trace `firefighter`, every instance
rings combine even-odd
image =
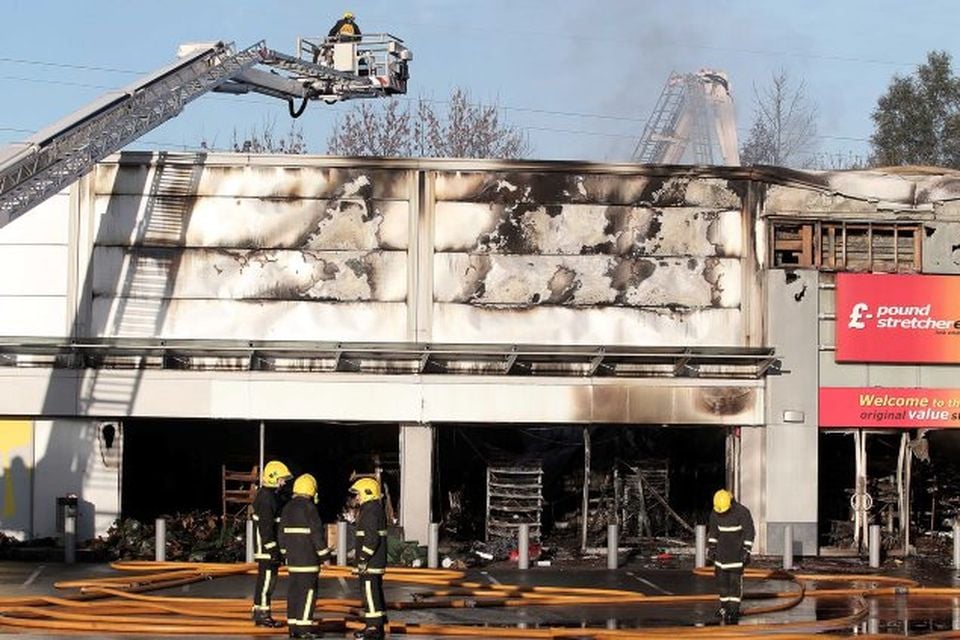
[[[360,28],[356,23],[352,12],[348,11],[344,13],[342,18],[337,21],[328,33],[328,38],[334,41],[341,42],[359,41],[361,34]]]
[[[742,595],[742,580],[744,568],[749,565],[755,533],[753,518],[749,510],[735,500],[729,491],[722,489],[714,493],[713,510],[710,515],[708,530],[708,562],[713,562],[719,594],[720,607],[717,613],[723,624],[736,624],[739,618]]]
[[[387,522],[385,510],[381,502],[381,485],[373,478],[365,477],[356,480],[350,488],[350,492],[355,495],[358,506],[356,526],[355,551],[365,627],[354,634],[356,638],[367,640],[383,640],[385,624],[387,622],[383,589],[383,577],[386,565],[387,539]]]
[[[280,547],[288,568],[287,617],[290,638],[320,638],[323,634],[317,630],[313,618],[321,564],[329,559],[331,549],[326,545],[323,525],[316,507],[317,497],[317,482],[311,474],[304,474],[297,477],[293,484],[293,497],[282,510],[278,536]]]
[[[288,481],[292,476],[287,466],[280,461],[272,460],[267,463],[261,476],[261,486],[257,492],[252,505],[255,534],[254,557],[257,563],[258,569],[252,612],[252,617],[256,626],[271,627],[280,627],[284,624],[271,617],[271,599],[277,581],[278,571],[282,561],[277,542],[277,526],[281,510],[288,494],[286,490]]]

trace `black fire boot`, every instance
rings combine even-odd
[[[370,626],[354,632],[354,638],[358,640],[384,640],[385,636],[384,631],[382,628],[374,626]]]
[[[727,611],[725,607],[721,606],[715,613],[715,615],[718,619],[720,624],[722,625],[726,623],[727,615]]]
[[[290,638],[302,639],[306,640],[323,638],[324,634],[315,627],[303,626],[295,626],[290,628],[289,635]]]
[[[724,624],[734,625],[738,624],[739,618],[739,607],[731,607],[726,610],[724,618]]]
[[[255,625],[259,627],[279,628],[285,626],[284,623],[274,619],[269,611],[258,610],[253,613],[252,618]]]

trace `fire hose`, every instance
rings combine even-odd
[[[147,592],[231,576],[256,573],[256,565],[132,561],[111,564],[122,575],[57,582],[55,588],[76,590],[71,595],[0,598],[0,625],[9,629],[68,633],[72,632],[165,635],[173,634],[267,636],[286,635],[286,630],[254,626],[250,618],[250,599],[151,595]],[[390,621],[389,634],[472,637],[622,640],[675,640],[679,637],[741,638],[776,634],[779,640],[814,637],[825,632],[849,630],[868,615],[867,599],[887,596],[938,598],[960,598],[960,588],[925,588],[908,579],[870,574],[806,574],[750,568],[745,571],[745,579],[786,581],[794,585],[792,590],[746,594],[751,603],[766,599],[770,604],[748,607],[741,613],[746,616],[775,613],[793,608],[806,598],[845,598],[852,602],[849,614],[825,620],[724,626],[680,626],[626,629],[498,626],[459,624],[415,624]],[[459,571],[390,567],[384,577],[388,582],[425,587],[409,600],[387,603],[390,610],[575,606],[667,606],[716,602],[716,594],[647,595],[634,591],[618,589],[492,584],[470,581]],[[317,599],[318,630],[339,633],[362,628],[360,600],[348,598]],[[332,566],[322,568],[321,579],[355,578],[349,567]],[[925,638],[960,637],[960,632],[929,634]],[[274,602],[277,614],[285,613],[284,602]],[[713,574],[705,568],[693,573],[704,576]]]

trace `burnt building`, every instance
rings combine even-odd
[[[934,173],[806,173],[774,168],[684,167],[607,164],[124,153],[100,164],[90,175],[0,231],[0,295],[2,451],[6,457],[2,531],[22,537],[54,534],[56,496],[79,495],[81,536],[100,535],[119,514],[145,517],[219,504],[223,468],[249,468],[275,456],[319,477],[324,512],[336,516],[352,473],[381,472],[407,538],[426,541],[428,524],[459,510],[491,519],[490,469],[534,469],[537,480],[534,512],[546,526],[604,510],[629,518],[623,478],[641,476],[684,525],[702,521],[713,491],[726,485],[754,511],[763,552],[777,552],[789,524],[803,554],[815,555],[849,522],[848,538],[878,514],[869,510],[868,443],[895,444],[899,487],[908,481],[907,459],[921,451],[919,429],[949,427],[928,417],[881,424],[824,412],[869,388],[950,390],[951,362],[855,353],[844,361],[834,347],[845,273],[859,272],[858,288],[887,291],[883,274],[898,273],[908,287],[959,271],[953,177]],[[900,488],[890,525],[910,511],[909,492]]]

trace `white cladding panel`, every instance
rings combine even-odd
[[[5,274],[0,279],[0,299],[19,296],[24,297],[55,297],[61,300],[67,295],[68,263],[68,248],[64,245],[22,244],[0,246],[0,274]]]
[[[104,195],[96,196],[95,208],[99,222],[97,244],[122,246],[137,245],[200,247],[291,248],[337,250],[370,250],[382,247],[399,250],[407,249],[409,232],[409,203],[405,201],[346,199],[336,201],[296,199],[272,200],[233,196],[212,197],[172,196],[159,201],[137,195]],[[156,223],[155,218],[163,213],[163,224]]]
[[[70,199],[68,192],[62,192],[45,201],[27,213],[0,229],[0,335],[15,336],[66,336],[72,318],[68,318],[68,291],[70,279],[69,255]]]
[[[468,305],[436,304],[433,311],[434,337],[435,342],[516,343],[578,345],[595,345],[600,344],[650,346],[683,345],[695,346],[744,345],[739,324],[740,312],[735,309],[705,309],[686,317],[667,310],[651,310],[617,307],[575,309],[553,306],[518,310],[486,309]]]
[[[356,302],[361,301],[402,302],[406,299],[407,283],[406,254],[400,252],[308,251],[264,249],[198,249],[178,250],[156,249],[148,253],[117,247],[97,247],[94,254],[93,296],[98,297],[123,297],[226,300],[287,300]]]
[[[151,163],[101,164],[94,179],[92,277],[84,298],[93,335],[177,338],[232,338],[258,340],[397,341],[576,344],[745,346],[743,295],[744,246],[739,197],[724,180],[525,170],[432,171],[398,166],[324,166],[325,159],[289,158],[254,162],[246,156],[154,156]]]
[[[232,339],[337,341],[354,342],[402,341],[406,339],[407,305],[400,303],[328,303],[320,302],[168,299],[116,298],[96,298],[93,305],[92,324],[99,329],[97,335],[131,337],[161,337],[167,339]]]
[[[43,244],[61,246],[66,246],[69,241],[69,191],[63,191],[42,202],[25,214],[20,216],[0,229],[0,246],[7,245],[38,245]]]
[[[449,375],[379,375],[375,374],[153,370],[149,369],[109,370],[86,370],[78,380],[60,381],[61,403],[35,391],[54,386],[48,369],[13,369],[3,380],[4,387],[17,392],[0,397],[0,414],[33,414],[48,406],[68,408],[72,397],[68,383],[80,386],[84,398],[91,398],[76,408],[78,415],[106,416],[181,417],[260,420],[359,421],[428,423],[487,423],[506,424],[551,422],[569,424],[692,424],[763,425],[764,397],[762,383],[755,380],[621,379],[526,377],[511,379],[495,376]]]

